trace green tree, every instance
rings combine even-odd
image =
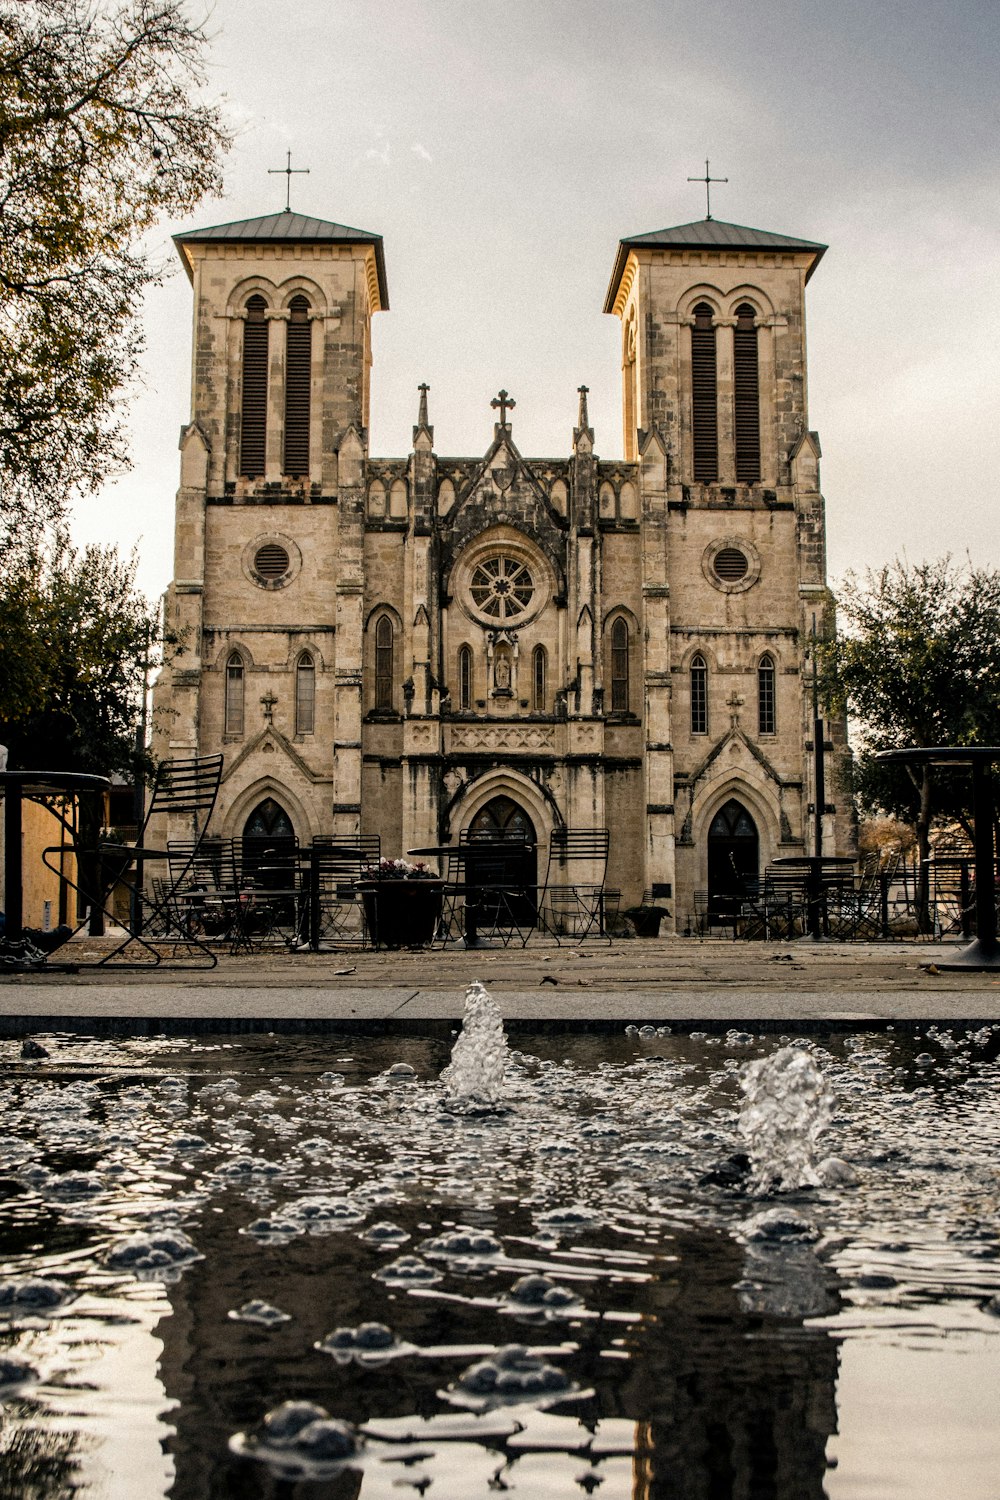
[[[957,565],[947,558],[915,566],[899,560],[860,579],[850,573],[838,593],[839,636],[826,646],[827,689],[833,702],[850,714],[857,753],[852,773],[853,789],[863,811],[898,816],[914,825],[920,861],[917,914],[926,930],[928,914],[928,867],[932,819],[938,815],[958,818],[969,828],[971,784],[967,775],[923,765],[901,766],[877,761],[878,751],[908,747],[1000,743],[1000,572]]]
[[[143,237],[162,215],[185,213],[220,185],[218,159],[227,139],[216,107],[199,99],[205,34],[185,16],[184,0],[123,0],[116,7],[85,0],[8,0],[0,5],[0,546],[17,534],[19,523],[57,518],[74,490],[92,489],[128,461],[119,414],[120,399],[134,374],[142,341],[137,319],[143,294],[167,269],[143,244]]]
[[[157,610],[136,587],[137,555],[122,560],[114,547],[91,544],[78,550],[60,536],[47,556],[30,559],[0,572],[0,739],[8,748],[12,766],[34,769],[60,769],[132,776],[146,768],[145,751],[137,760],[135,735],[150,658],[161,645]]]

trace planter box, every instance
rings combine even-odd
[[[441,916],[444,884],[442,880],[407,880],[403,879],[359,883],[357,888],[361,895],[369,937],[376,947],[397,948],[426,946],[432,942]]]

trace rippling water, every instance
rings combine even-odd
[[[0,1492],[27,1500],[170,1497],[487,1497],[506,1489],[541,1500],[597,1493],[605,1500],[867,1499],[996,1500],[1000,1445],[994,1408],[1000,1349],[1000,1030],[817,1039],[686,1036],[645,1029],[609,1037],[523,1036],[505,1065],[499,1103],[463,1100],[443,1042],[411,1040],[96,1041],[48,1038],[49,1060],[21,1063],[19,1043],[2,1043],[0,1147]],[[791,1045],[801,1081],[830,1106],[815,1124],[818,1186],[769,1193],[745,1115],[767,1060]]]

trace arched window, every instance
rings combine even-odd
[[[263,476],[265,471],[268,353],[268,322],[266,316],[267,305],[263,296],[256,294],[248,298],[243,332],[242,389],[240,456],[240,475],[253,478]]]
[[[311,337],[310,304],[303,295],[296,295],[291,301],[286,336],[284,461],[284,473],[291,477],[303,477],[309,474],[311,368]]]
[[[708,734],[708,669],[704,657],[698,653],[691,661],[690,670],[690,713],[692,734]]]
[[[375,709],[380,710],[390,710],[394,707],[393,694],[394,643],[392,622],[388,616],[382,614],[377,622],[375,632]]]
[[[471,647],[464,644],[459,650],[458,659],[459,694],[459,709],[465,711],[471,710],[473,694],[473,655]]]
[[[772,735],[776,733],[775,667],[773,660],[768,654],[761,658],[758,667],[758,732],[762,735]]]
[[[694,324],[691,331],[693,478],[698,482],[712,482],[718,479],[718,438],[716,337],[712,308],[702,301],[694,309]]]
[[[315,729],[315,688],[316,672],[313,657],[308,653],[303,653],[296,665],[295,694],[295,731],[297,735],[313,734]]]
[[[532,659],[532,707],[534,712],[541,713],[546,712],[546,672],[547,664],[545,646],[539,645],[534,648]]]
[[[227,736],[242,736],[244,732],[244,664],[241,656],[234,652],[229,657],[226,665],[224,731]]]
[[[629,712],[629,635],[627,622],[620,617],[613,622],[611,633],[611,712]]]
[[[758,337],[753,306],[745,302],[737,308],[737,319],[734,331],[734,409],[735,431],[735,465],[737,482],[756,483],[761,477],[758,351]]]

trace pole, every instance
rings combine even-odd
[[[981,954],[987,958],[994,958],[998,951],[995,894],[994,814],[994,803],[990,764],[984,757],[976,757],[972,764],[976,884],[975,902],[978,946]]]

